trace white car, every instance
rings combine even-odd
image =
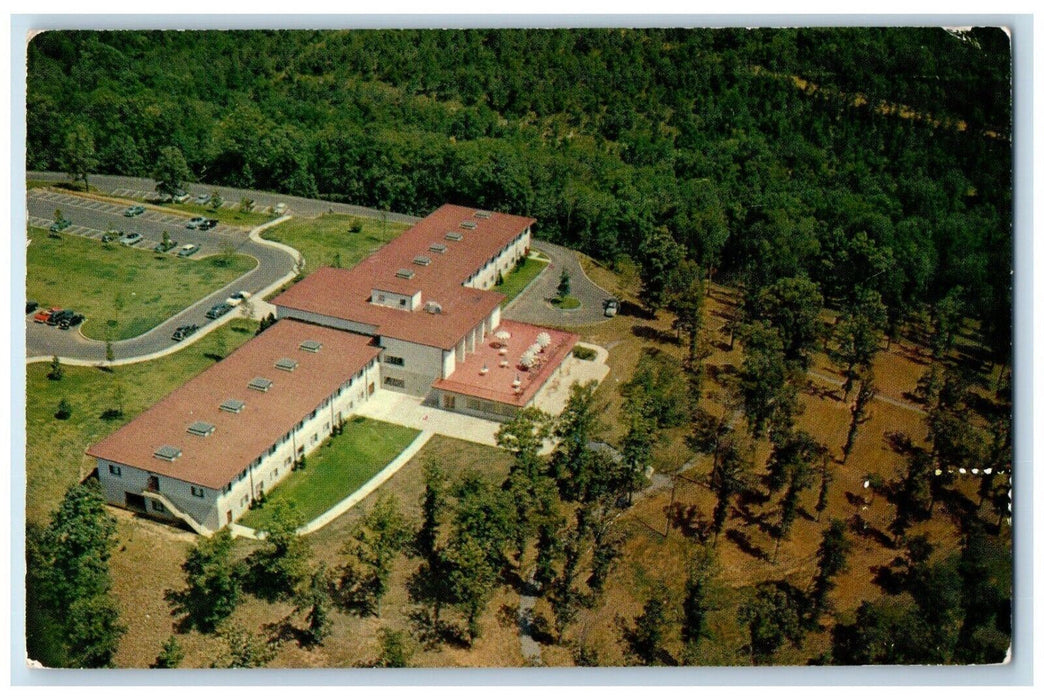
[[[225,303],[234,307],[238,306],[251,297],[251,293],[244,291],[238,291],[225,300]]]
[[[192,229],[197,229],[202,223],[206,222],[206,218],[201,216],[197,216],[188,220],[185,228]]]
[[[274,214],[281,215],[285,213],[287,209],[287,205],[284,203],[277,203],[272,210]]]

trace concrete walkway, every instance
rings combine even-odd
[[[357,409],[356,414],[374,419],[480,444],[496,446],[495,434],[502,424],[498,422],[444,410],[436,407],[424,405],[422,398],[382,389],[378,389],[373,396]]]
[[[297,534],[306,535],[318,530],[344,514],[372,493],[394,475],[397,471],[414,457],[435,434],[430,431],[422,431],[403,451],[356,491],[310,522],[297,529]],[[237,523],[231,526],[230,530],[233,537],[243,537],[257,540],[264,539],[263,533]]]

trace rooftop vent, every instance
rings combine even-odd
[[[202,437],[206,437],[212,434],[215,429],[215,425],[202,421],[196,421],[189,426],[187,430],[188,433]]]
[[[298,362],[290,358],[282,358],[275,362],[275,367],[281,370],[291,372],[298,366]]]
[[[432,263],[432,259],[429,257],[421,255],[413,257],[413,263],[422,266],[427,266]]]
[[[427,312],[433,314],[438,314],[442,313],[442,305],[434,301],[430,301],[425,304],[424,309]]]
[[[263,377],[254,377],[248,385],[249,388],[258,391],[267,392],[273,382],[270,380]]]
[[[154,456],[165,461],[172,462],[176,459],[181,456],[182,453],[180,449],[176,447],[168,445],[163,445],[154,452]]]
[[[429,246],[429,250],[436,253],[440,254],[444,254],[448,248],[445,244],[438,243],[434,243]]]
[[[322,346],[322,343],[317,341],[311,340],[307,340],[302,342],[299,346],[300,349],[310,352],[314,353],[318,353]]]
[[[415,275],[414,271],[407,269],[403,268],[398,270],[395,275],[397,278],[408,279],[412,279]]]
[[[476,211],[473,215],[474,218],[479,219],[488,219],[492,216],[491,212],[485,211]]]
[[[473,221],[465,221],[460,224],[461,228],[469,230],[473,230],[477,228],[477,223]]]
[[[463,235],[457,232],[449,232],[445,234],[445,239],[452,241],[460,241],[463,239]]]
[[[224,411],[239,414],[245,405],[244,401],[233,399],[228,399],[220,405],[220,409]]]

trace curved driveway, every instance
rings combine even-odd
[[[605,321],[602,303],[613,295],[593,283],[583,271],[575,252],[570,249],[544,241],[534,241],[533,247],[546,254],[552,261],[531,284],[505,308],[502,314],[504,318],[539,325],[566,326],[582,326]],[[563,268],[569,272],[571,283],[571,294],[581,302],[581,308],[570,310],[560,310],[550,305],[549,301],[557,296],[557,288]]]

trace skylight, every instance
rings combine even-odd
[[[467,229],[469,230],[473,230],[477,227],[477,223],[473,221],[465,221],[460,224],[461,228]]]
[[[267,378],[261,377],[254,377],[248,385],[249,388],[255,390],[263,392],[267,392],[273,382]]]
[[[154,456],[165,461],[172,462],[176,459],[181,456],[182,453],[180,449],[174,446],[164,445],[159,448],[154,452]]]
[[[478,219],[489,219],[492,214],[487,211],[476,211],[473,216]]]
[[[282,358],[275,362],[275,367],[281,370],[291,372],[298,366],[298,362],[290,358]]]
[[[414,271],[405,268],[401,268],[396,273],[396,277],[404,279],[412,279],[414,276]]]
[[[421,255],[413,257],[413,263],[422,266],[427,266],[432,263],[432,259],[429,257]]]
[[[228,399],[220,405],[220,409],[227,412],[239,414],[246,404],[243,401],[234,399]]]
[[[300,349],[310,352],[317,353],[322,348],[322,343],[317,341],[311,340],[307,340],[302,342],[299,346]]]
[[[196,421],[189,426],[187,430],[190,434],[196,435],[202,437],[206,437],[213,433],[215,429],[215,425],[202,421]]]
[[[448,232],[444,235],[446,239],[452,241],[460,241],[463,239],[463,235],[457,232]]]
[[[446,244],[438,243],[434,243],[429,246],[429,250],[436,253],[443,254],[446,252],[447,248]]]

